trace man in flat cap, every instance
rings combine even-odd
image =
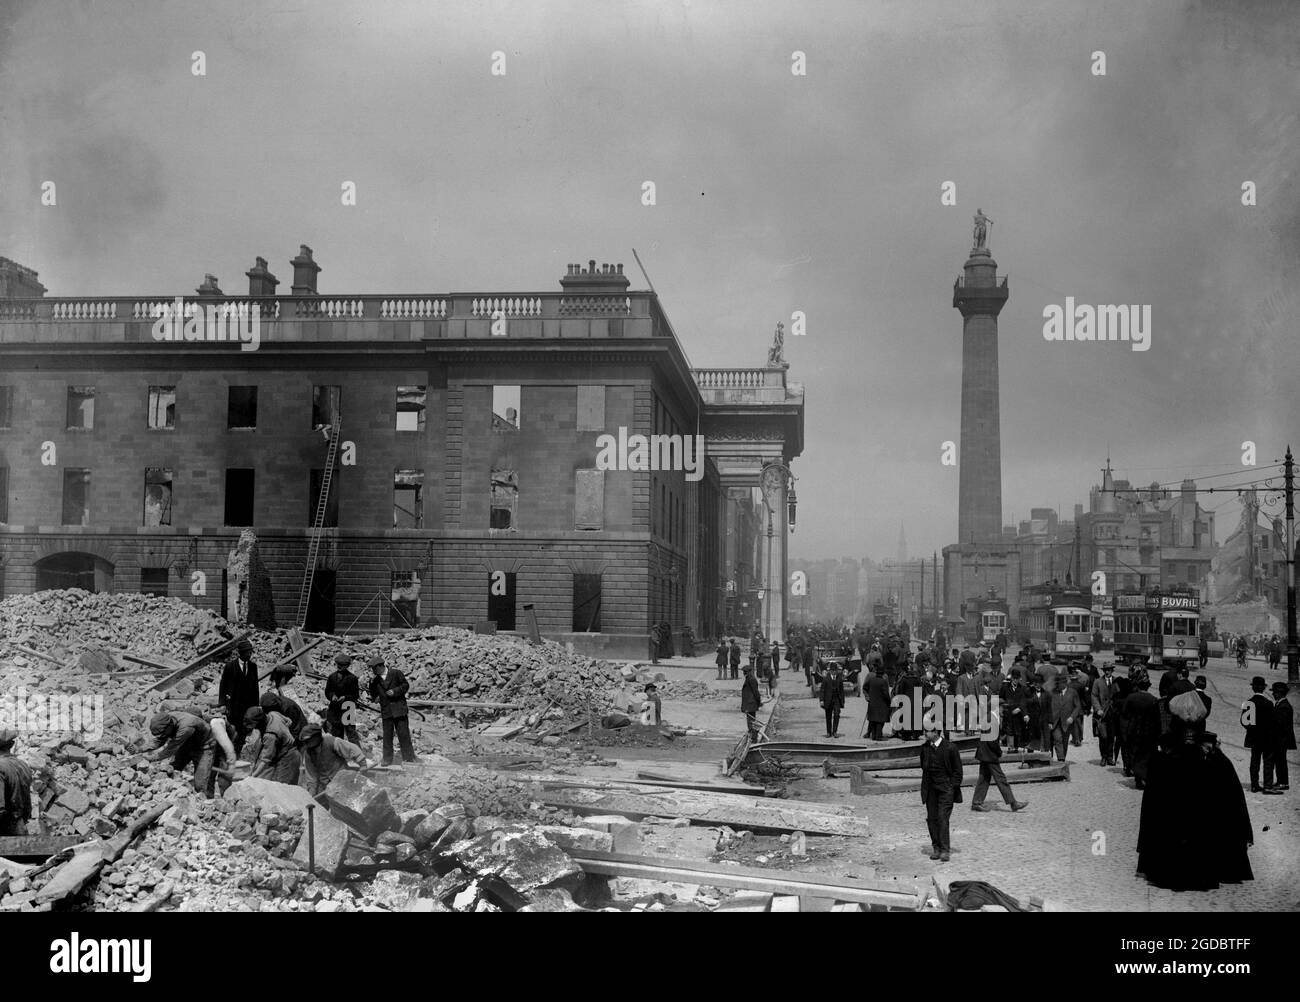
[[[410,735],[407,704],[405,699],[409,684],[400,670],[387,668],[381,656],[375,654],[366,663],[373,673],[368,690],[371,699],[379,704],[382,718],[383,738],[383,753],[382,764],[391,765],[393,758],[393,738],[396,731],[404,762],[417,762]]]
[[[174,769],[180,773],[190,762],[194,764],[194,790],[208,797],[212,797],[212,772],[217,746],[207,722],[197,715],[184,711],[158,712],[150,719],[149,730],[159,744],[144,756],[151,761],[170,759]]]
[[[32,769],[11,752],[17,738],[17,731],[10,729],[0,729],[0,835],[20,836],[28,834],[26,822],[30,814],[31,804],[30,790],[33,778]]]
[[[335,775],[349,763],[364,769],[368,763],[363,750],[355,744],[333,735],[323,733],[319,725],[309,724],[303,730],[300,741],[303,771],[300,781],[314,797],[322,795]]]
[[[219,704],[225,712],[225,719],[231,727],[237,730],[234,739],[235,752],[241,752],[247,732],[243,725],[246,710],[260,705],[260,689],[257,663],[252,659],[253,647],[245,638],[237,646],[237,656],[226,663],[223,668],[218,695]]]
[[[361,744],[355,722],[359,698],[359,680],[349,669],[353,659],[350,654],[339,652],[334,659],[336,669],[327,679],[325,694],[329,702],[326,719],[329,733],[337,737],[343,738],[354,745]]]

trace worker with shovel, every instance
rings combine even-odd
[[[207,722],[197,715],[182,711],[164,712],[154,714],[149,723],[150,732],[158,742],[158,746],[144,756],[150,761],[158,761],[170,758],[173,768],[179,772],[192,762],[194,766],[194,790],[208,797],[212,796],[212,770],[214,763],[216,745]]]
[[[33,778],[33,771],[27,764],[11,753],[18,735],[18,731],[7,728],[0,728],[0,835],[21,836],[27,834],[27,822],[31,809],[31,799],[30,790]]]

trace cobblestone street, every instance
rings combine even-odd
[[[825,839],[826,846],[810,850],[807,869],[904,877],[984,880],[1018,898],[1037,894],[1059,909],[1110,911],[1296,911],[1300,905],[1300,795],[1294,787],[1286,796],[1245,795],[1256,834],[1250,858],[1255,880],[1209,892],[1173,892],[1152,887],[1134,872],[1141,794],[1117,767],[1103,768],[1088,718],[1082,748],[1070,747],[1071,781],[1013,785],[1017,797],[1031,804],[1027,810],[1013,815],[992,788],[986,801],[992,813],[972,813],[969,805],[978,767],[967,766],[963,783],[964,802],[955,807],[952,818],[953,860],[946,864],[931,863],[924,808],[917,793],[852,797],[847,778],[799,780],[789,786],[792,798],[853,804],[867,813],[872,833],[865,845],[848,839]],[[1271,683],[1286,673],[1270,673],[1254,660],[1243,674],[1229,659],[1215,659],[1205,670],[1213,703],[1209,728],[1219,734],[1225,751],[1245,781],[1249,752],[1242,747],[1243,732],[1238,720],[1240,703],[1249,693],[1249,677],[1262,673]],[[783,673],[779,689],[783,703],[777,738],[824,741],[824,716],[801,679]],[[863,726],[864,700],[849,697],[841,725],[842,741],[856,744]],[[712,671],[695,668],[689,677],[713,679]],[[739,682],[714,682],[719,688],[739,690]],[[1300,769],[1300,755],[1289,753],[1292,770]],[[678,658],[669,675],[686,675]],[[1005,768],[1014,784],[1016,765]]]

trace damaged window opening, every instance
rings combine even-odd
[[[2,385],[0,389],[0,429],[9,429],[12,425],[13,400],[15,387],[11,385]]]
[[[0,524],[8,523],[8,467],[0,466]]]
[[[70,468],[64,470],[63,481],[62,516],[62,524],[88,526],[90,522],[89,504],[90,470],[83,468]]]
[[[491,492],[490,529],[499,530],[512,530],[516,528],[515,521],[518,493],[517,474],[515,470],[495,469],[491,471]]]
[[[228,411],[227,424],[229,429],[251,429],[257,427],[257,411],[258,387],[254,385],[248,386],[228,386]]]
[[[572,632],[601,633],[600,617],[601,605],[601,575],[574,573],[573,578],[573,607]]]
[[[309,480],[309,500],[310,504],[307,523],[310,527],[315,525],[324,474],[323,468],[310,469]],[[335,485],[331,483],[322,526],[330,528],[337,527],[339,513],[338,492]]]
[[[341,386],[335,385],[314,385],[312,391],[312,429],[317,430],[337,424],[340,412],[341,392]]]
[[[497,385],[492,387],[492,427],[494,431],[505,432],[517,431],[520,426],[520,410],[521,388],[517,385]]]
[[[421,582],[418,572],[414,571],[403,572],[393,571],[391,575],[391,598],[389,626],[400,628],[409,628],[418,627],[420,620],[420,594]]]
[[[422,529],[423,513],[422,501],[424,476],[421,470],[396,470],[394,477],[393,528]]]
[[[425,425],[426,386],[398,386],[396,402],[396,431],[424,432]]]
[[[496,623],[497,629],[501,631],[513,631],[516,626],[516,572],[492,571],[489,575],[489,589],[487,619]]]
[[[172,505],[173,473],[170,469],[158,468],[146,468],[145,475],[143,523],[144,527],[171,526]]]
[[[577,390],[576,420],[578,431],[605,431],[605,387],[600,385],[578,385]]]
[[[94,428],[94,409],[95,387],[91,386],[69,386],[67,392],[67,430],[89,430]]]
[[[168,597],[168,590],[169,568],[165,567],[142,567],[140,590],[142,594],[164,598]]]
[[[176,386],[149,386],[147,427],[151,429],[174,429],[176,413]]]
[[[226,472],[225,487],[224,526],[252,526],[254,513],[254,470],[250,468],[228,468]]]

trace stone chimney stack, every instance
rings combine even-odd
[[[196,289],[196,293],[201,297],[208,298],[214,298],[223,296],[224,294],[218,285],[218,281],[217,277],[211,274],[205,274],[205,278],[203,284]]]
[[[258,255],[255,260],[255,265],[245,273],[249,280],[249,297],[275,296],[276,287],[279,283],[275,276],[269,272],[266,260]]]
[[[317,286],[317,275],[322,269],[313,261],[311,248],[306,245],[300,245],[299,255],[290,261],[294,269],[294,276],[291,290],[294,295],[303,296],[313,296],[318,295]]]
[[[623,263],[613,264],[605,263],[598,267],[596,261],[592,259],[585,270],[581,264],[568,264],[567,274],[559,280],[564,291],[571,294],[620,296],[625,295],[631,281],[623,275]]]
[[[21,298],[42,298],[47,290],[37,279],[37,272],[6,258],[0,257],[0,299]]]
[[[1188,503],[1196,504],[1198,492],[1196,482],[1192,479],[1185,479],[1181,482],[1180,489],[1181,500]]]

